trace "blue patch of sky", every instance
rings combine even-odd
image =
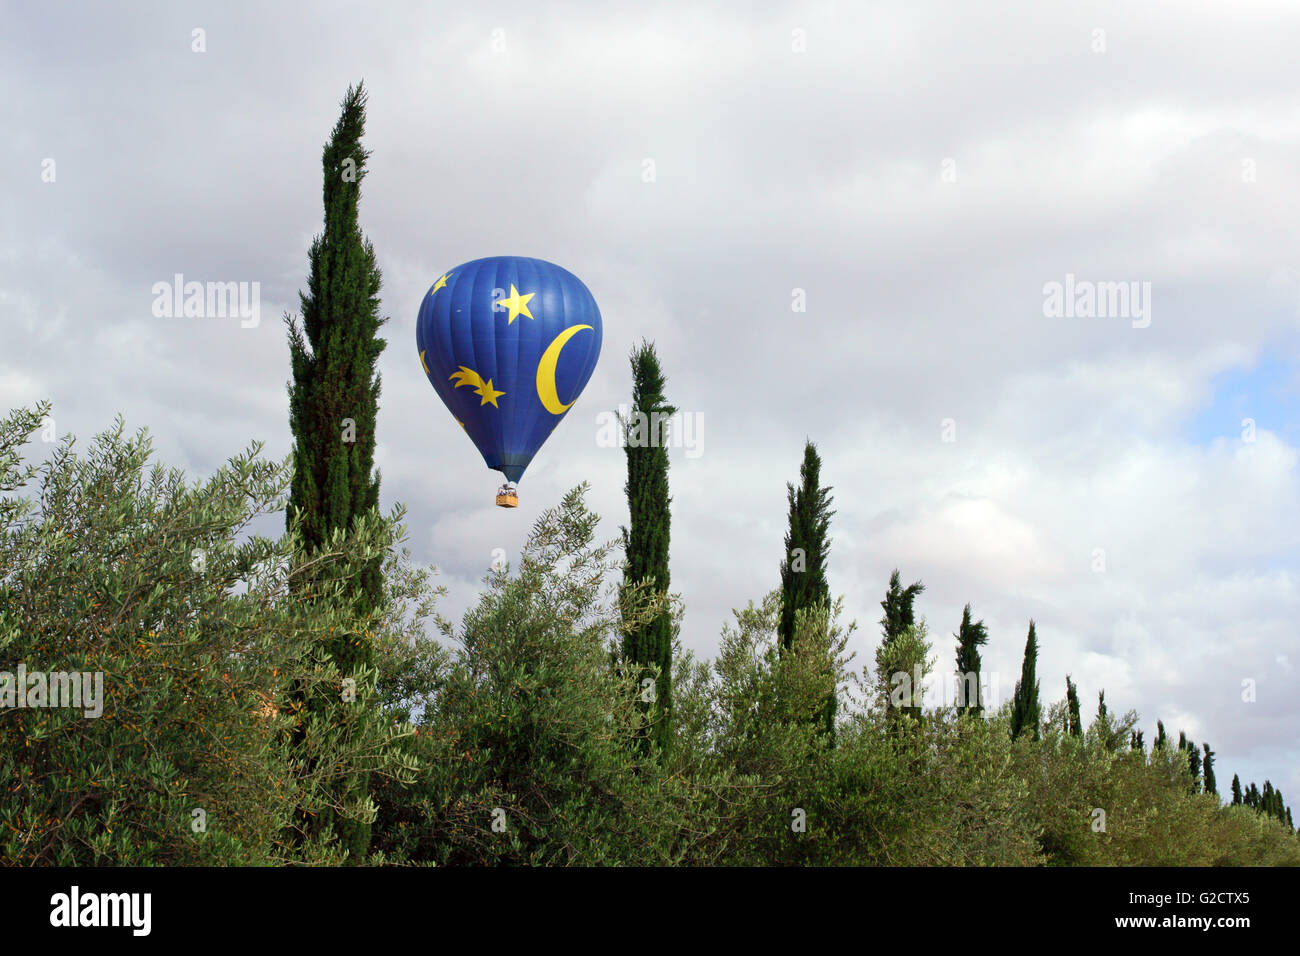
[[[1211,387],[1212,401],[1189,419],[1185,427],[1188,439],[1197,445],[1207,445],[1219,438],[1241,440],[1243,433],[1243,419],[1253,419],[1257,431],[1272,432],[1291,447],[1300,446],[1300,343],[1293,339],[1282,345],[1262,351],[1253,366],[1229,370],[1215,377]]]

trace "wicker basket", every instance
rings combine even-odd
[[[498,491],[496,498],[496,504],[501,507],[510,508],[514,508],[518,507],[518,498],[517,493]]]

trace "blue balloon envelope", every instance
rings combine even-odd
[[[421,363],[434,389],[481,453],[488,467],[502,472],[510,482],[518,482],[533,457],[581,393],[596,366],[602,343],[602,322],[594,297],[582,282],[565,269],[540,259],[504,256],[474,260],[450,270],[435,281],[421,303],[415,333]]]

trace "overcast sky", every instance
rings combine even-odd
[[[795,479],[805,437],[817,441],[836,501],[829,583],[859,623],[858,664],[871,660],[889,570],[927,584],[919,605],[946,670],[964,602],[990,625],[984,664],[1010,695],[1031,616],[1038,622],[1044,701],[1059,700],[1072,673],[1090,717],[1101,687],[1112,710],[1139,709],[1149,744],[1157,719],[1215,747],[1222,792],[1235,772],[1300,798],[1300,365],[1300,66],[1300,8],[1294,2],[906,3],[43,4],[5,3],[0,18],[0,405],[54,400],[57,429],[89,438],[120,413],[154,434],[160,459],[202,476],[258,438],[276,458],[289,452],[283,312],[294,311],[322,214],[320,153],[348,84],[364,78],[370,94],[362,221],[384,272],[385,353],[377,454],[384,506],[406,502],[415,557],[439,566],[453,616],[471,601],[496,547],[515,555],[537,513],[584,479],[610,538],[625,520],[623,453],[598,446],[598,415],[628,399],[628,350],[644,336],[656,340],[674,403],[704,424],[698,454],[672,451],[672,585],[685,599],[684,643],[709,656],[731,611],[778,584],[788,480]],[[591,288],[604,316],[604,354],[586,391],[523,478],[518,512],[493,507],[498,483],[424,379],[414,344],[417,308],[431,281],[462,261],[498,254],[537,256],[567,267]],[[260,282],[260,320],[155,317],[153,285],[185,280]],[[1054,315],[1045,288],[1136,282],[1132,315]]]

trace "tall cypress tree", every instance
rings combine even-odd
[[[1011,735],[1014,740],[1027,731],[1036,742],[1040,739],[1040,723],[1041,711],[1039,682],[1036,677],[1036,668],[1038,649],[1035,622],[1031,619],[1024,653],[1021,678],[1016,684],[1011,716]]]
[[[670,523],[668,420],[677,410],[665,401],[665,379],[653,343],[643,341],[630,355],[633,383],[631,416],[626,425],[627,480],[625,487],[631,525],[622,529],[626,558],[624,586],[651,579],[655,591],[667,594],[670,582],[669,565]],[[625,632],[623,640],[624,657],[639,670],[638,683],[643,685],[657,667],[654,696],[658,717],[645,740],[664,750],[671,740],[672,687],[671,676],[673,621],[667,611],[643,625]],[[641,705],[648,710],[651,705],[645,694],[640,695]]]
[[[358,519],[378,508],[379,476],[374,470],[375,426],[381,382],[375,367],[386,342],[377,334],[385,320],[378,315],[381,275],[372,244],[364,237],[358,222],[358,206],[368,153],[361,145],[365,124],[366,95],[361,83],[347,91],[338,120],[322,153],[324,230],[310,245],[308,291],[300,294],[301,324],[286,318],[293,374],[289,392],[294,467],[286,518],[291,529],[297,522],[302,559],[306,560],[337,531],[352,531]],[[373,653],[369,635],[338,634],[325,649],[344,678],[371,664]],[[350,585],[355,607],[363,614],[377,607],[382,599],[382,557],[376,557]],[[332,822],[354,861],[362,859],[369,842],[369,826],[341,819],[314,821],[319,829]],[[369,781],[361,775],[349,783],[339,798],[349,801],[364,796]],[[316,713],[339,704],[333,700],[298,701]]]
[[[795,636],[797,614],[816,605],[829,610],[830,594],[826,573],[830,547],[829,536],[830,519],[833,515],[831,488],[821,486],[821,459],[813,442],[806,440],[798,488],[788,482],[788,529],[785,538],[785,556],[780,567],[782,601],[779,635],[783,652],[791,647]],[[824,706],[821,721],[828,733],[833,733],[836,704],[833,693]]]
[[[1153,750],[1162,750],[1167,746],[1168,738],[1162,721],[1157,720],[1157,734]]]
[[[1231,804],[1237,806],[1242,805],[1243,801],[1242,789],[1238,775],[1234,773],[1231,788]]]
[[[983,621],[972,621],[971,605],[967,603],[964,608],[961,624],[957,634],[956,665],[961,697],[958,707],[958,713],[978,715],[983,712],[982,695],[980,684],[981,656],[978,648],[988,642],[987,629]],[[890,583],[897,581],[896,576]]]
[[[1202,761],[1204,788],[1205,793],[1218,796],[1217,783],[1213,768],[1215,755],[1208,743],[1202,743],[1204,757]]]
[[[829,550],[829,523],[832,516],[830,488],[822,488],[820,482],[821,459],[813,442],[808,441],[805,446],[804,455],[800,470],[800,486],[787,483],[788,501],[788,529],[785,538],[785,556],[780,568],[782,595],[780,637],[783,648],[789,648],[794,638],[796,613],[819,602],[829,605],[830,595],[826,572]]]
[[[1081,738],[1083,734],[1080,711],[1080,705],[1076,686],[1068,674],[1066,678],[1067,688],[1067,730],[1070,735]]]

